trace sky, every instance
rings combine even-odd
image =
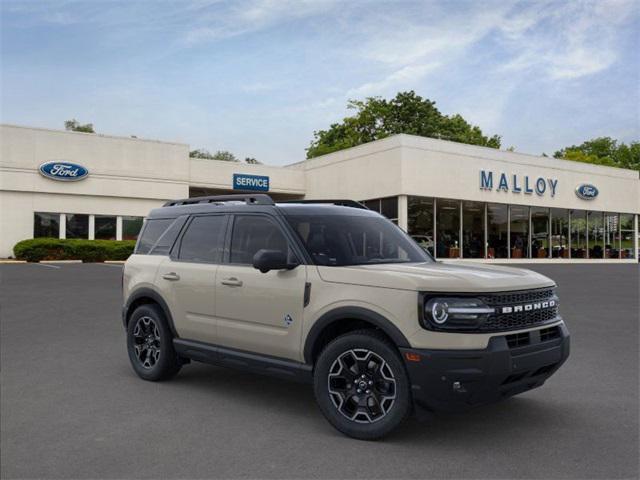
[[[266,164],[281,165],[303,160],[314,131],[324,129],[350,114],[346,101],[372,96],[393,97],[399,91],[411,90],[434,101],[443,114],[460,114],[488,135],[501,134],[503,147],[530,154],[549,153],[597,136],[609,136],[627,142],[640,139],[640,1],[461,1],[318,1],[296,0],[198,1],[0,0],[1,82],[1,122],[62,130],[67,119],[93,123],[98,133],[189,143],[192,149],[229,150],[239,158],[254,157]]]

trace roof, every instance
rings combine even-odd
[[[307,201],[295,201],[276,203],[266,194],[256,194],[254,195],[227,195],[221,196],[199,197],[169,201],[162,207],[153,210],[149,213],[148,218],[174,218],[182,215],[216,213],[268,213],[276,211],[285,215],[341,215],[362,216],[379,215],[356,202],[348,200],[329,200]]]

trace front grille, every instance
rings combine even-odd
[[[542,289],[529,290],[521,291],[509,292],[484,295],[480,297],[488,306],[504,306],[548,300],[554,295],[553,289],[549,288],[544,288]]]
[[[490,314],[487,319],[480,327],[480,331],[496,331],[511,330],[530,327],[544,324],[554,320],[558,315],[558,308],[555,306],[546,308],[516,312]],[[554,291],[550,288],[532,290],[500,293],[488,295],[483,295],[480,297],[483,302],[489,306],[496,308],[496,312],[501,312],[502,307],[516,306],[526,304],[541,302],[554,298]]]
[[[543,342],[558,338],[560,337],[560,329],[557,325],[553,327],[546,328],[540,330],[540,341]]]
[[[530,336],[529,332],[523,332],[505,336],[509,348],[515,348],[525,346],[530,344]]]

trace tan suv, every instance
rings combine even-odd
[[[171,202],[149,213],[134,252],[125,264],[123,284],[124,296],[123,319],[126,328],[129,358],[136,373],[146,381],[169,379],[191,360],[242,368],[312,383],[318,405],[328,421],[344,434],[363,439],[379,438],[398,426],[414,408],[423,411],[456,410],[505,398],[541,386],[569,356],[569,334],[559,314],[554,281],[532,271],[496,266],[463,264],[453,265],[435,261],[394,223],[352,201],[275,203],[266,195],[191,198]]]

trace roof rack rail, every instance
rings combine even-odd
[[[339,206],[343,206],[362,209],[369,209],[365,205],[359,202],[353,200],[345,199],[337,199],[333,200],[325,199],[320,199],[316,200],[292,200],[280,201],[277,203],[283,203],[292,204],[296,203],[303,204],[331,204]]]
[[[243,201],[247,204],[256,205],[275,205],[272,199],[269,195],[263,194],[259,194],[249,195],[238,194],[234,195],[224,195],[210,196],[194,197],[169,201],[164,204],[163,207],[179,206],[200,204],[213,203],[219,203],[235,201],[239,202]]]

